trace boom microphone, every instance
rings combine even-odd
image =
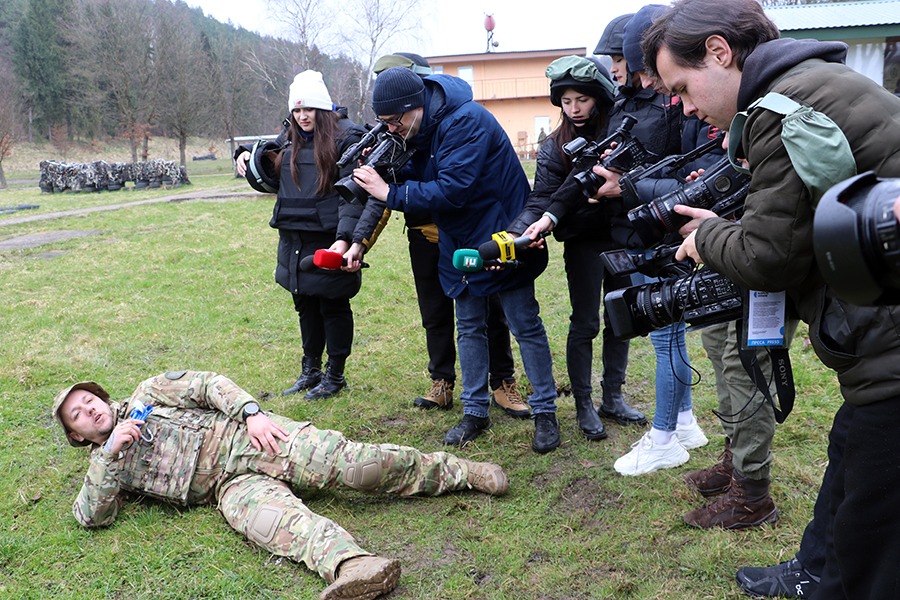
[[[317,249],[313,255],[304,257],[300,262],[299,267],[301,271],[308,272],[318,268],[329,270],[339,270],[348,264],[347,260],[341,253],[324,249]],[[365,262],[360,262],[361,268],[368,268],[369,264]]]
[[[516,260],[516,250],[521,250],[527,247],[536,240],[532,240],[529,236],[524,235],[513,239],[510,234],[505,231],[501,231],[492,235],[491,241],[486,242],[479,246],[478,253],[483,260],[498,260],[502,263]],[[538,236],[538,239],[544,239],[550,232],[544,232]]]

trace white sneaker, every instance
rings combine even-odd
[[[683,464],[689,460],[689,453],[679,444],[677,436],[673,436],[669,444],[654,444],[648,432],[639,440],[632,445],[632,450],[615,461],[614,468],[619,474],[631,476],[650,473],[660,469],[676,467]]]
[[[708,444],[708,440],[695,418],[691,425],[683,425],[677,423],[675,433],[677,438],[682,447],[687,450],[701,447]]]

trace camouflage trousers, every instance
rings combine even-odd
[[[255,450],[247,442],[232,450],[227,471],[232,474],[220,487],[218,493],[218,508],[231,526],[256,544],[274,554],[304,563],[330,583],[334,580],[338,565],[346,559],[371,553],[359,547],[349,533],[333,521],[310,510],[296,494],[304,490],[347,487],[368,492],[410,496],[421,495],[430,496],[467,488],[467,468],[457,457],[445,452],[423,453],[413,448],[389,444],[368,444],[352,442],[341,433],[287,420],[273,415],[274,419],[289,431],[290,438],[278,456],[270,456]]]

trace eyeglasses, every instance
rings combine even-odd
[[[402,119],[405,114],[405,112],[394,118],[385,119],[377,118],[376,117],[376,121],[386,126],[391,126],[391,125],[399,127],[402,123]]]

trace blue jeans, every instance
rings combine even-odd
[[[654,347],[656,355],[656,406],[652,426],[658,430],[671,432],[676,430],[678,413],[692,409],[691,388],[692,372],[685,344],[685,323],[676,323],[650,333],[649,336]]]
[[[518,343],[525,372],[534,390],[529,399],[533,414],[556,412],[556,388],[552,371],[552,359],[546,333],[539,314],[539,305],[534,296],[534,287],[532,283],[522,287],[502,292],[498,294],[512,334]],[[490,398],[488,382],[489,372],[489,357],[487,332],[488,298],[473,296],[466,290],[456,298],[457,335],[458,352],[463,390],[460,395],[464,414],[487,418]]]

